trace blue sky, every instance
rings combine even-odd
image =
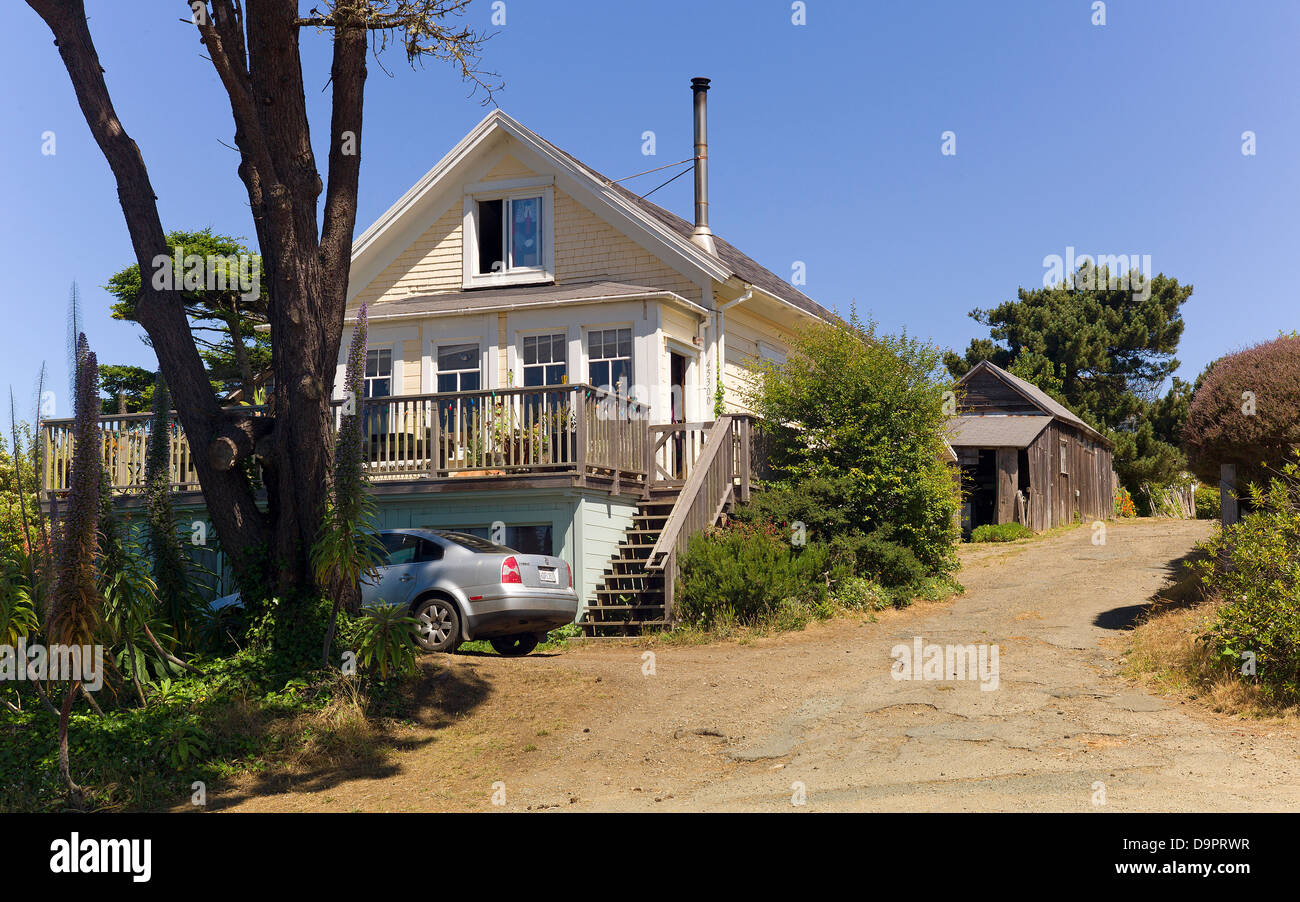
[[[843,313],[854,303],[892,332],[902,329],[957,349],[985,331],[965,315],[1040,284],[1049,254],[1150,254],[1154,269],[1195,285],[1179,356],[1185,378],[1225,352],[1300,326],[1296,290],[1280,268],[1298,248],[1300,5],[1290,0],[1109,0],[1104,27],[1092,25],[1092,0],[847,2],[807,0],[807,25],[791,24],[791,2],[506,0],[506,23],[486,47],[486,63],[506,80],[495,101],[514,117],[615,179],[691,155],[690,76],[710,76],[711,216],[714,230],[787,279],[795,260],[807,264],[807,294]],[[50,363],[60,416],[68,412],[64,316],[70,284],[79,282],[92,345],[103,362],[155,365],[137,327],[110,320],[104,282],[133,257],[109,170],[85,125],[49,33],[24,3],[0,7],[0,118],[6,139],[0,144],[0,269],[10,274],[0,291],[5,322],[0,391],[12,384],[26,413],[41,360]],[[165,227],[253,235],[243,187],[238,180],[228,103],[178,0],[87,0],[91,25],[119,114],[148,163]],[[449,68],[431,63],[413,72],[399,53],[369,65],[358,231],[376,218],[485,114]],[[328,122],[328,43],[311,31],[303,39],[307,89],[320,161]],[[691,179],[683,177],[654,195],[655,201],[690,218]],[[492,3],[475,1],[469,19],[491,31]],[[641,135],[654,130],[658,156],[643,157]],[[1242,155],[1242,132],[1256,133],[1257,155]],[[944,131],[956,132],[956,156],[940,153]],[[645,192],[663,180],[658,174],[629,183]],[[46,131],[55,132],[55,154],[41,153]]]

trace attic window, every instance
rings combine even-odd
[[[553,277],[552,216],[553,191],[548,185],[492,191],[475,192],[466,194],[464,274],[465,287],[550,281]]]

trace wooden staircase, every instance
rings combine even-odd
[[[648,497],[642,500],[624,539],[604,571],[603,578],[581,624],[585,635],[592,638],[637,635],[667,626],[664,570],[647,567],[650,553],[659,539],[680,494],[680,486],[652,488]]]
[[[671,627],[674,622],[673,600],[678,558],[691,536],[714,524],[738,500],[747,502],[750,489],[750,420],[746,417],[723,416],[714,424],[675,424],[651,429],[660,439],[651,449],[650,480],[638,510],[603,575],[602,581],[579,622],[587,638],[606,638],[640,635],[648,631]],[[700,441],[678,434],[694,430]]]

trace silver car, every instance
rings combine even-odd
[[[579,601],[574,589],[572,569],[561,557],[524,554],[466,533],[417,529],[398,529],[379,532],[386,558],[373,579],[363,578],[361,588],[363,608],[392,603],[406,608],[418,622],[415,632],[416,643],[424,650],[451,653],[464,641],[485,639],[502,655],[517,656],[529,654],[551,629],[574,622]],[[209,606],[214,610],[242,604],[237,594],[216,599]]]
[[[529,654],[550,630],[575,621],[578,605],[571,568],[563,559],[551,556],[523,554],[470,534],[419,529],[385,530],[379,534],[387,555],[387,564],[378,568],[378,578],[362,581],[362,605],[394,604],[406,607],[417,620],[416,641],[427,651],[452,652],[464,641],[486,638],[499,654],[513,656]]]

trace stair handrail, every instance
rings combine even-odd
[[[711,472],[718,466],[731,467],[734,460],[734,417],[724,414],[716,421],[687,481],[677,499],[659,537],[651,551],[646,564],[647,568],[661,570],[665,568],[669,559],[677,549],[682,532],[696,506],[703,505],[710,508],[714,518],[725,503],[733,488],[733,480],[730,476],[722,481],[723,489],[719,498],[704,498],[704,491],[710,483]]]

